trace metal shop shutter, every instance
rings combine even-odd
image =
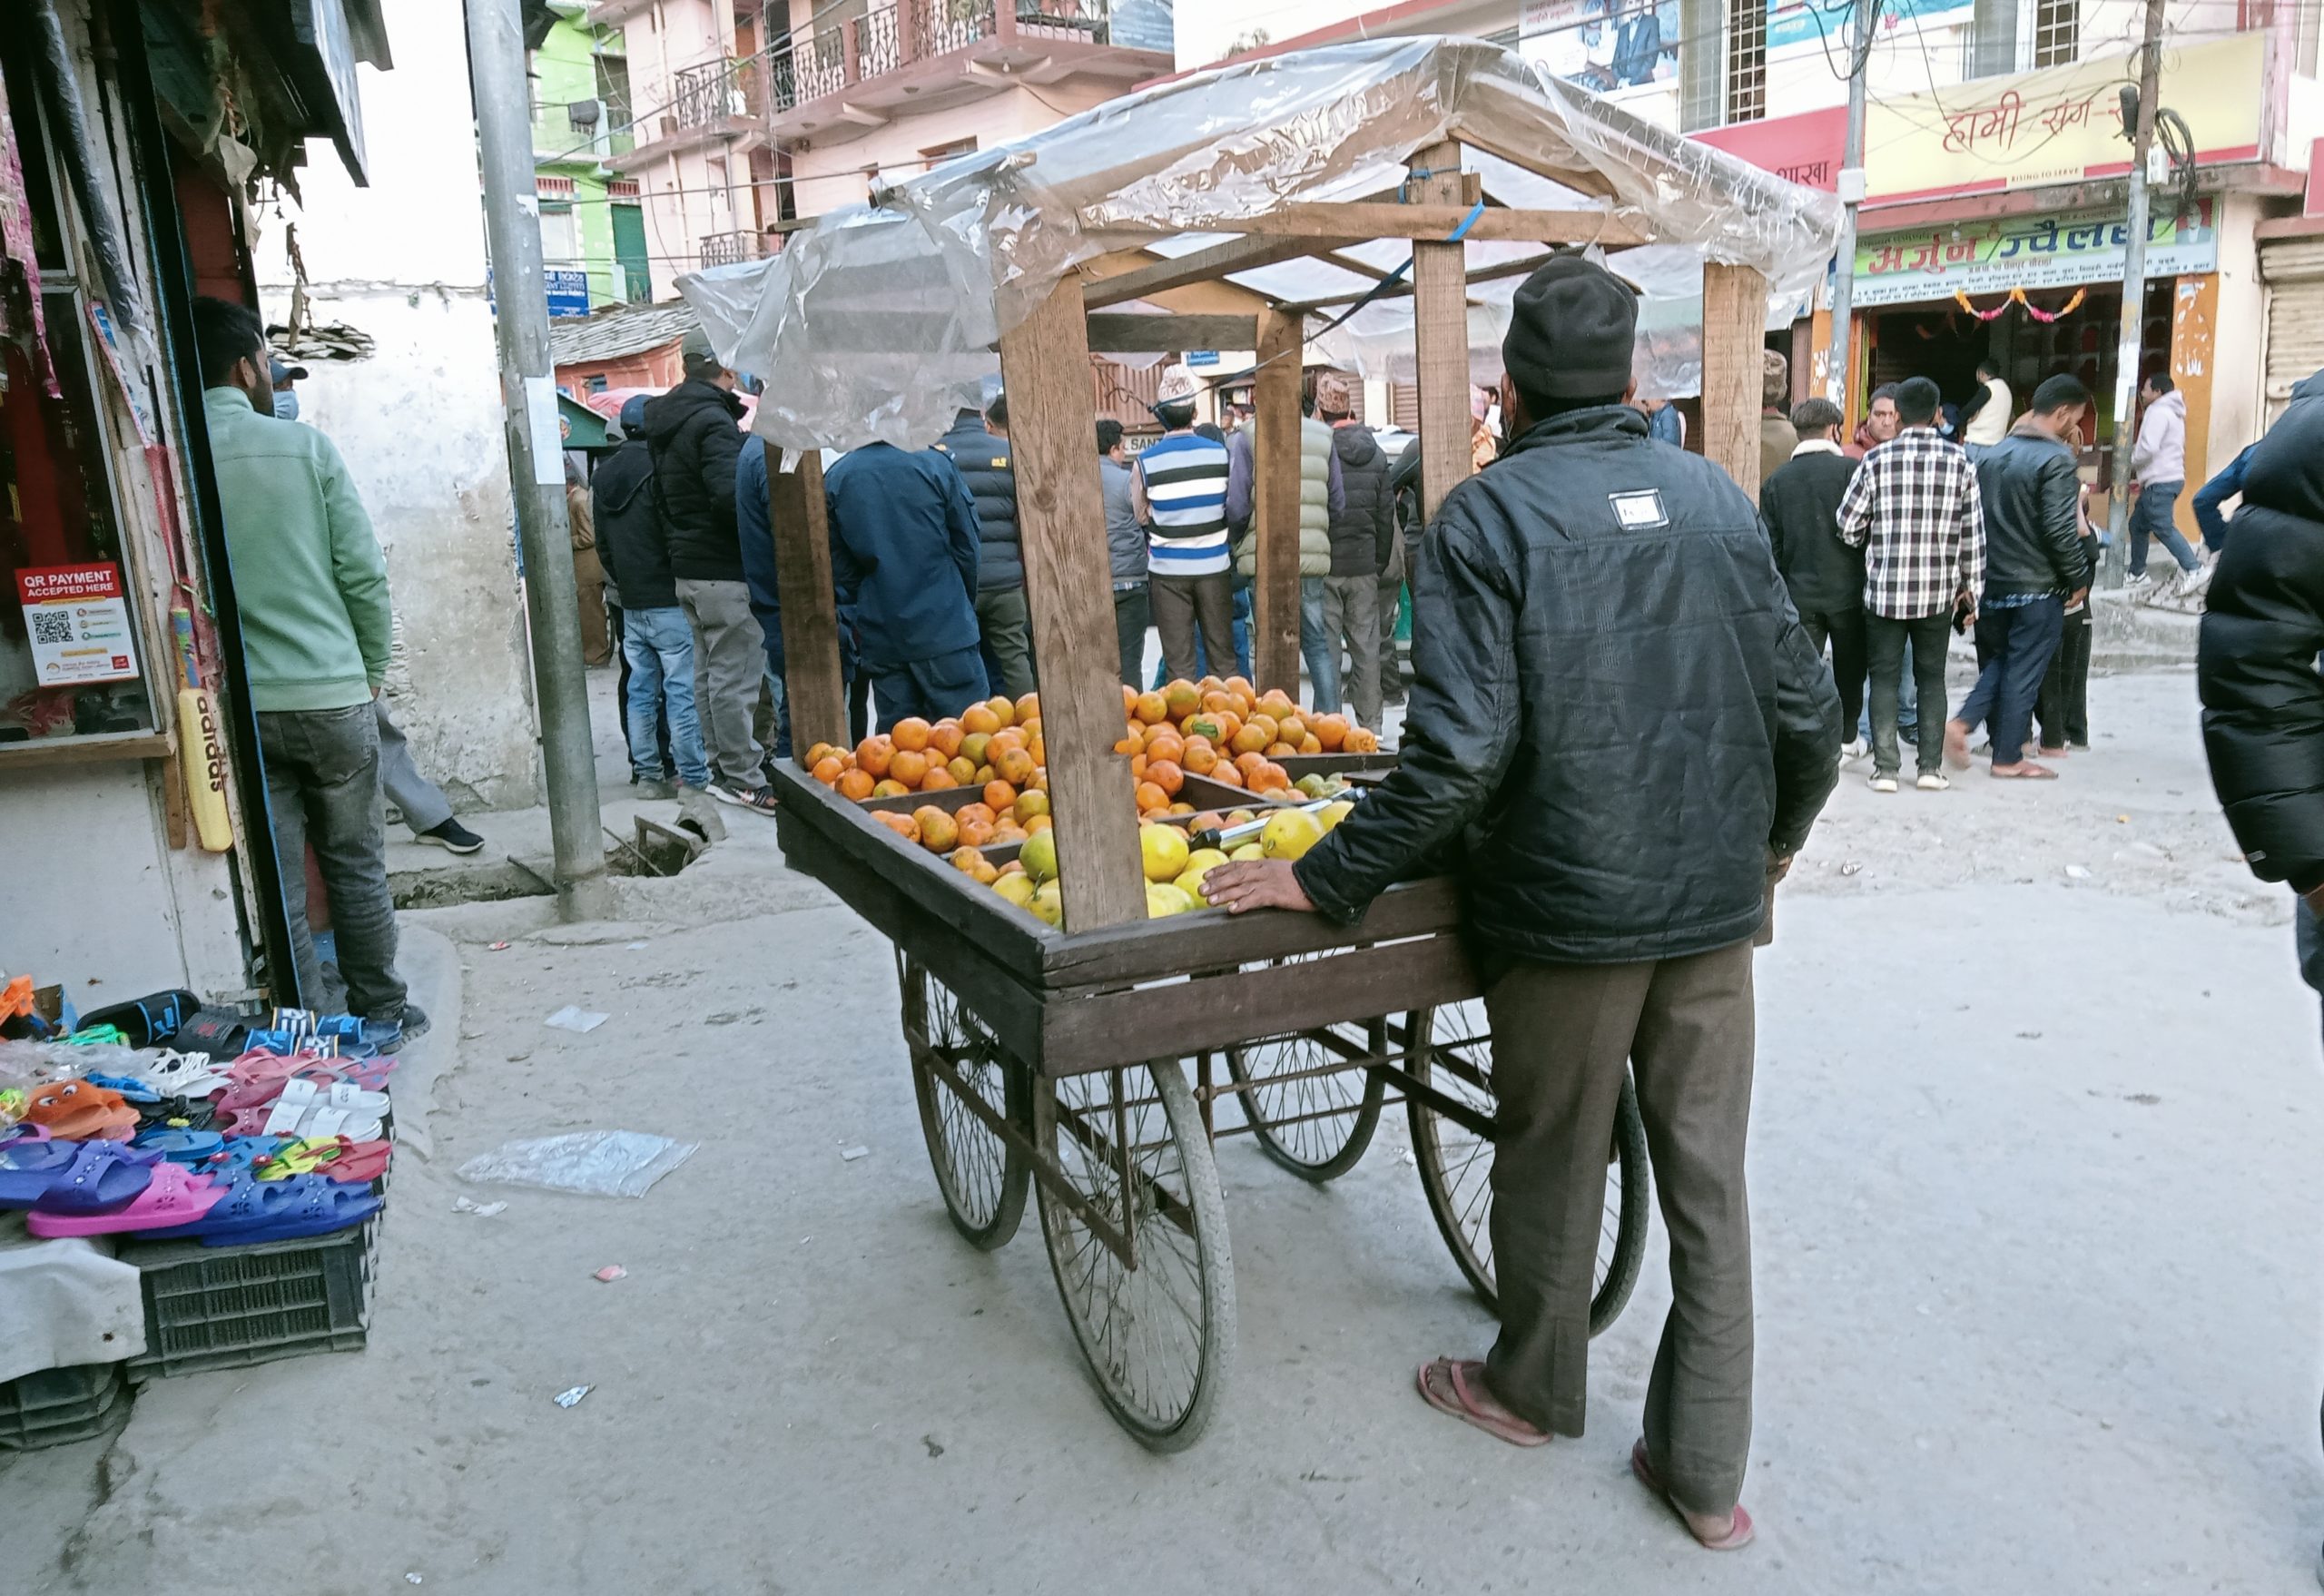
[[[2261,278],[2270,287],[2265,379],[2266,420],[2271,425],[2289,400],[2291,386],[2324,369],[2324,237],[2279,241],[2263,244],[2260,255]]]

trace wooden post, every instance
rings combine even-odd
[[[1300,600],[1299,548],[1303,316],[1270,310],[1258,319],[1253,428],[1253,501],[1255,546],[1253,665],[1259,688],[1282,688],[1296,702],[1299,696],[1300,647]]]
[[[1147,911],[1128,764],[1112,752],[1125,722],[1090,391],[1081,283],[1068,275],[1039,308],[1000,340],[1019,504],[1020,546],[1040,688],[1042,730],[1067,927],[1077,931],[1143,920]]]
[[[772,536],[775,554],[784,662],[784,685],[795,757],[820,742],[843,748],[852,745],[844,687],[820,450],[804,449],[794,471],[782,472],[780,449],[762,439],[753,441],[766,450]]]
[[[1472,472],[1470,386],[1464,245],[1437,241],[1414,242],[1413,272],[1423,519],[1431,517],[1449,490]],[[1413,202],[1452,205],[1461,195],[1460,144],[1450,140],[1420,152],[1411,163],[1413,171],[1429,172],[1408,185]]]
[[[1756,506],[1760,482],[1759,429],[1765,322],[1768,310],[1768,283],[1764,275],[1753,268],[1706,261],[1704,271],[1702,333],[1702,418],[1705,456],[1726,469]]]

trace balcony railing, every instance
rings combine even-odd
[[[748,229],[704,236],[700,245],[700,264],[705,269],[755,259],[760,253],[759,234]]]
[[[773,109],[779,113],[919,63],[936,59],[986,40],[1018,34],[1038,39],[1068,39],[1100,44],[1112,43],[1112,0],[891,0],[855,17],[798,30],[769,57]],[[1168,6],[1149,2],[1149,7],[1167,16]]]
[[[747,104],[734,63],[719,60],[680,70],[673,74],[670,96],[664,115],[664,122],[683,129],[705,126],[747,113]]]

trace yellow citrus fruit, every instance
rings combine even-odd
[[[1196,906],[1195,898],[1177,885],[1149,882],[1146,889],[1148,918],[1161,918],[1189,912]]]
[[[1324,832],[1328,832],[1335,828],[1355,807],[1352,802],[1343,800],[1327,805],[1317,813],[1317,819]]]
[[[1230,860],[1236,862],[1246,862],[1264,859],[1266,855],[1260,842],[1254,842],[1243,844],[1233,850],[1229,856]]]
[[[1177,827],[1166,825],[1145,825],[1140,828],[1139,839],[1144,873],[1148,882],[1171,882],[1185,872],[1190,858],[1190,848],[1185,832]]]
[[[1261,834],[1261,845],[1264,856],[1270,859],[1295,861],[1303,856],[1324,835],[1324,828],[1316,817],[1303,810],[1290,809],[1269,817]]]
[[[1009,901],[1020,907],[1029,906],[1036,892],[1036,884],[1029,875],[1019,871],[1001,875],[992,883],[992,890]]]
[[[1053,926],[1062,926],[1063,913],[1060,886],[1055,880],[1040,882],[1026,905],[1034,915]]]
[[[1054,836],[1051,832],[1044,832],[1029,836],[1020,848],[1019,857],[1026,872],[1039,882],[1052,881],[1058,873]]]

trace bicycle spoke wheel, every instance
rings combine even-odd
[[[1216,1409],[1234,1349],[1236,1312],[1223,1200],[1196,1100],[1177,1061],[1060,1079],[1040,1088],[1055,1092],[1045,1143],[1075,1203],[1042,1185],[1039,1199],[1044,1237],[1066,1312],[1108,1409],[1140,1443],[1156,1451],[1177,1451],[1194,1443]],[[1128,1243],[1134,1265],[1115,1249],[1093,1217]]]
[[[901,969],[903,1031],[911,1058],[914,1089],[929,1156],[950,1217],[961,1236],[981,1250],[998,1249],[1014,1235],[1023,1215],[1030,1176],[1029,1159],[972,1112],[959,1092],[937,1076],[930,1060],[940,1058],[968,1089],[993,1111],[1029,1129],[1029,1077],[1026,1068],[1006,1051],[950,990],[914,961],[907,961]]]
[[[1488,1307],[1498,1307],[1492,1240],[1492,1139],[1414,1096],[1408,1098],[1408,1118],[1424,1193],[1443,1239],[1465,1277]],[[1594,1336],[1611,1324],[1628,1303],[1642,1265],[1649,1215],[1649,1158],[1634,1086],[1625,1071],[1606,1171],[1605,1199],[1594,1272],[1590,1328]],[[1412,1015],[1412,1074],[1490,1122],[1496,1106],[1492,1088],[1492,1043],[1482,1000],[1472,1000]]]
[[[1365,1026],[1344,1024],[1328,1029],[1341,1045],[1336,1048],[1314,1033],[1299,1033],[1247,1043],[1227,1050],[1229,1074],[1246,1089],[1238,1094],[1242,1111],[1263,1151],[1276,1163],[1303,1178],[1320,1183],[1344,1174],[1359,1161],[1376,1128],[1384,1095],[1384,1079],[1371,1070],[1346,1064],[1350,1052],[1377,1055],[1381,1048],[1367,1039]]]

